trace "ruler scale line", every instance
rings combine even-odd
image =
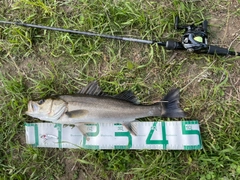
[[[202,143],[200,129],[198,121],[194,120],[190,121],[169,121],[147,122],[133,122],[136,128],[137,136],[135,136],[128,132],[126,128],[120,124],[102,123],[91,125],[87,125],[88,132],[87,133],[88,137],[83,136],[77,127],[65,126],[61,124],[45,123],[25,123],[26,139],[26,143],[35,147],[68,148],[100,149],[144,149],[167,150],[197,150],[202,149]]]

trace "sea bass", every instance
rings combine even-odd
[[[139,103],[137,99],[134,95],[130,90],[124,91],[118,95],[112,96],[105,94],[101,89],[96,81],[89,84],[76,94],[70,95],[60,95],[52,97],[38,101],[29,101],[28,106],[28,110],[26,114],[32,117],[37,118],[41,120],[53,122],[54,123],[69,124],[77,126],[83,135],[87,136],[87,130],[85,124],[92,124],[104,122],[119,123],[126,127],[132,134],[137,135],[136,128],[131,126],[131,122],[135,121],[137,119],[147,117],[168,117],[172,118],[181,117],[185,117],[184,113],[178,105],[179,103],[179,89],[174,89],[169,92],[161,101],[150,105],[143,105]]]

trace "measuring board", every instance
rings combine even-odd
[[[43,123],[25,123],[26,137],[26,143],[36,147],[68,148],[100,149],[141,149],[176,150],[195,150],[202,149],[202,144],[200,130],[198,121],[162,121],[160,122],[132,122],[137,130],[137,135],[132,135],[123,125],[119,124],[108,123],[88,124],[87,127],[87,137],[83,136],[77,127],[64,126],[63,124]]]

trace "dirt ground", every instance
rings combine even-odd
[[[240,7],[239,2],[235,0],[231,0],[229,4],[226,0],[226,5],[222,4],[218,6],[218,8],[213,9],[206,14],[208,20],[209,28],[209,40],[210,44],[232,49],[240,52],[240,15]],[[193,98],[198,95],[199,91],[198,92],[200,82],[204,79],[214,75],[211,71],[207,71],[203,72],[202,69],[205,65],[201,59],[196,62],[190,61],[185,63],[185,72],[181,74],[181,77],[176,77],[184,79],[184,83],[188,89],[188,93],[192,96],[190,97]],[[66,172],[61,178],[61,180],[68,179],[76,179],[78,180],[87,179],[87,177],[91,177],[91,167],[86,166],[82,166],[80,163],[76,163],[76,159],[82,155],[78,152],[72,151],[63,151],[63,156],[62,163],[64,164],[65,172]],[[240,61],[238,58],[234,63],[233,72],[230,72],[229,77],[232,86],[226,89],[225,95],[225,99],[230,99],[234,97],[236,100],[240,101]],[[11,72],[12,76],[16,73],[16,69],[24,75],[24,73],[29,74],[29,63],[33,60],[26,58],[18,61],[22,63],[14,63],[14,57],[12,57],[13,62],[14,66],[5,64],[3,69],[2,67],[0,71]],[[36,54],[35,66],[32,67],[31,72],[39,71],[38,67],[42,67],[42,71],[45,71],[49,65],[48,62],[48,56],[43,56],[40,54]],[[169,61],[184,61],[190,60],[191,56],[187,57],[185,53],[175,51],[170,58]],[[139,54],[143,47],[142,45],[136,45],[132,52],[133,56],[132,61],[138,63],[143,60]],[[221,82],[225,78],[223,73],[221,78],[212,79],[216,81]],[[200,108],[198,117],[200,121],[205,118],[201,114],[201,110]],[[132,175],[125,175],[124,179],[128,180],[133,178]],[[104,67],[100,67],[101,73],[103,73],[102,76],[104,76]],[[24,144],[25,139],[21,137],[21,144]],[[56,58],[56,65],[62,58]],[[105,61],[109,61],[107,58]],[[154,70],[152,68],[152,73]],[[29,83],[29,87],[31,86]]]

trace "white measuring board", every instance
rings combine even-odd
[[[83,136],[77,127],[65,126],[61,124],[45,123],[25,123],[26,137],[26,143],[36,147],[68,148],[102,149],[147,149],[170,150],[195,150],[202,149],[202,144],[200,130],[198,121],[163,121],[159,122],[133,122],[137,130],[137,136],[130,134],[125,127],[120,124],[103,123],[87,125],[88,137]]]

